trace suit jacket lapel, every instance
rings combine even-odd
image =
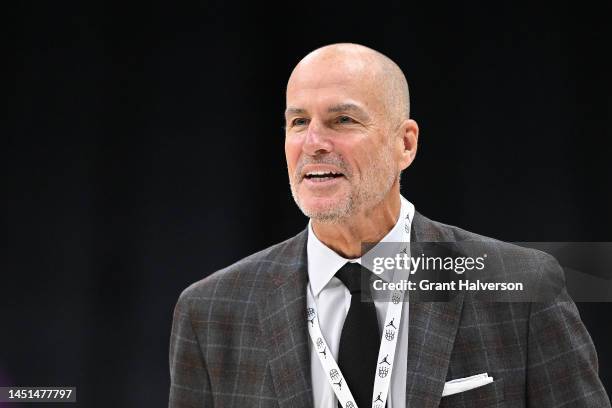
[[[269,365],[273,382],[281,408],[300,407],[313,407],[310,368],[310,358],[308,344],[308,335],[305,315],[306,305],[306,290],[308,281],[306,251],[307,231],[304,231],[287,243],[277,258],[272,261],[268,277],[273,286],[260,309],[260,320],[269,356]]]
[[[463,304],[463,293],[448,302],[409,302],[409,329],[406,396],[406,406],[431,407],[439,407],[445,381]],[[411,242],[430,242],[453,241],[453,237],[447,237],[428,219],[416,212],[412,223],[411,234]]]

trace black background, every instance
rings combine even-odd
[[[610,138],[611,103],[609,6],[588,9],[585,4],[519,7],[511,2],[445,7],[437,3],[370,3],[369,7],[347,2],[278,4],[246,1],[242,3],[218,2],[147,3],[58,2],[24,3],[1,18],[15,48],[7,50],[5,64],[9,106],[1,138],[3,239],[0,290],[0,381],[14,385],[77,385],[80,407],[150,407],[167,405],[169,379],[167,357],[172,310],[179,293],[189,284],[253,252],[297,234],[307,223],[290,197],[283,147],[284,86],[293,66],[312,48],[344,40],[368,45],[390,56],[402,67],[411,85],[412,115],[422,129],[416,162],[404,173],[402,191],[421,213],[431,218],[508,241],[612,241]],[[600,374],[609,393],[612,388],[612,334],[609,327],[611,303],[578,305],[599,352]]]

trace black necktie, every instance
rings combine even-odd
[[[340,340],[338,364],[341,371],[358,407],[362,408],[371,406],[380,340],[376,309],[369,292],[364,294],[369,301],[362,302],[362,287],[361,280],[364,279],[364,288],[369,287],[369,272],[358,263],[346,263],[335,275],[349,290],[351,294],[351,304],[343,326]],[[343,408],[339,402],[339,408]]]

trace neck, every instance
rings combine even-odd
[[[322,223],[312,219],[312,227],[318,239],[341,256],[348,259],[353,259],[362,256],[362,242],[378,243],[395,225],[399,217],[401,204],[399,190],[392,189],[386,198],[373,208],[362,210],[338,223]]]

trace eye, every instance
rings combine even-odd
[[[292,120],[291,123],[292,126],[303,126],[307,124],[307,120],[304,118],[296,118]]]
[[[348,124],[355,123],[355,119],[354,121],[351,117],[344,115],[337,117],[337,122],[341,124]]]

